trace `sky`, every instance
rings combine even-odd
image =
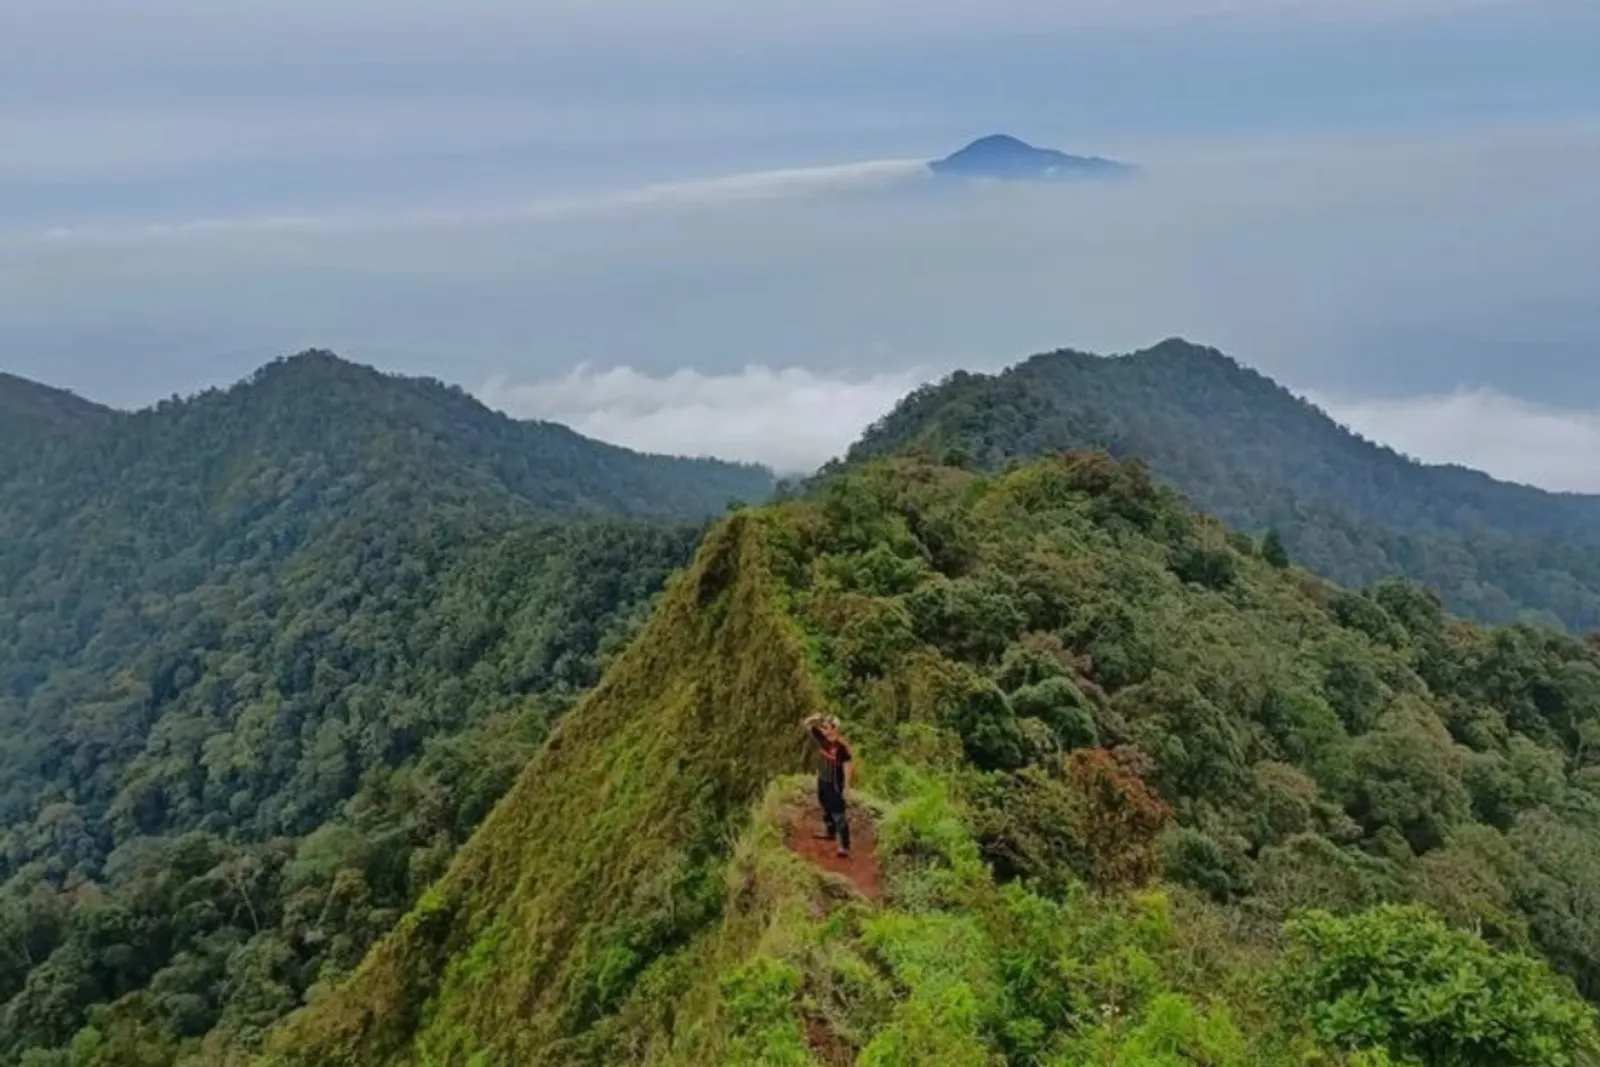
[[[453,0],[0,0],[0,368],[127,407],[236,380],[270,358],[313,345],[389,369],[459,382],[496,407],[637,447],[809,468],[836,453],[910,388],[959,367],[991,370],[1055,347],[1123,353],[1176,335],[1219,347],[1312,398],[1350,426],[1425,460],[1460,462],[1550,488],[1600,491],[1600,270],[1600,6],[1584,0],[826,0],[809,3]],[[1002,130],[1054,148],[1133,161],[1140,177],[1113,185],[933,188],[921,163]]]

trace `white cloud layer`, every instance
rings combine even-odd
[[[1214,345],[1286,382],[1352,397],[1428,395],[1471,381],[1533,400],[1600,408],[1594,353],[1600,350],[1600,213],[1593,175],[1600,160],[1600,127],[1580,122],[1410,134],[1309,135],[1299,140],[1088,145],[1141,165],[1139,181],[1103,184],[899,187],[905,162],[759,173],[550,199],[531,192],[443,200],[434,212],[369,202],[277,220],[248,211],[185,227],[182,203],[155,215],[180,221],[171,231],[92,219],[51,241],[34,236],[47,225],[0,224],[0,350],[5,369],[129,406],[240,376],[271,356],[316,345],[394,370],[478,383],[502,373],[517,383],[548,382],[583,364],[663,375],[685,366],[713,376],[739,376],[747,363],[807,368],[824,379],[963,365],[979,370],[1059,346],[1124,352],[1173,334]],[[1045,132],[1041,143],[1080,146]]]
[[[686,369],[658,377],[624,366],[603,371],[583,366],[560,378],[524,385],[500,379],[487,384],[479,395],[488,404],[519,418],[535,418],[563,423],[591,437],[649,452],[717,457],[763,463],[783,474],[808,473],[846,450],[868,424],[888,412],[901,397],[934,375],[919,370],[851,378],[832,377],[801,368],[774,368],[752,364],[738,373],[708,374]]]
[[[784,143],[784,129],[836,145],[853,129],[862,134],[845,158],[891,154],[1040,115],[1080,136],[1135,121],[1170,129],[1195,115],[1217,117],[1264,97],[1352,102],[1408,84],[1429,99],[1455,100],[1477,88],[1491,103],[1541,84],[1589,83],[1584,54],[1563,58],[1561,42],[1593,36],[1585,0],[1143,0],[829,0],[789,5],[707,0],[678,3],[446,0],[0,0],[0,180],[40,186],[0,208],[71,222],[71,212],[115,203],[118,188],[54,189],[72,183],[177,183],[202,193],[218,184],[262,196],[315,194],[320,182],[283,183],[284,176],[354,172],[363,160],[372,186],[415,183],[454,160],[468,176],[487,165],[535,176],[608,151],[642,166],[657,157],[768,140],[773,151],[729,164],[750,169],[822,157]],[[251,168],[220,181],[207,168]],[[1384,57],[1405,56],[1399,80]]]
[[[0,238],[14,243],[123,241],[191,235],[301,233],[324,235],[365,231],[397,233],[444,229],[455,230],[509,223],[529,223],[600,215],[615,217],[641,211],[713,208],[752,202],[799,199],[900,185],[927,177],[925,161],[912,159],[868,161],[837,165],[754,172],[703,179],[660,183],[589,193],[543,197],[519,204],[357,213],[227,217],[127,226],[61,227]]]
[[[1392,399],[1338,400],[1308,395],[1308,399],[1357,432],[1425,462],[1458,464],[1484,471],[1499,479],[1524,483],[1555,491],[1600,492],[1600,411],[1535,404],[1495,390],[1479,388],[1442,395]]]
[[[604,370],[583,366],[562,377],[526,384],[498,378],[479,391],[483,401],[514,416],[560,422],[590,436],[640,450],[761,462],[783,473],[806,473],[845,451],[871,422],[888,412],[908,391],[941,375],[925,369],[851,377],[824,374],[801,368],[751,365],[736,373],[709,374],[687,369],[656,376],[627,366]],[[1557,491],[1600,492],[1600,411],[1542,406],[1486,388],[1443,395],[1392,399],[1336,399],[1309,393],[1306,397],[1357,432],[1425,462],[1458,464],[1484,471],[1495,477]]]

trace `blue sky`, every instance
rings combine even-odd
[[[1055,345],[1124,351],[1177,333],[1221,346],[1425,459],[1464,459],[1513,478],[1600,490],[1594,464],[1566,453],[1594,442],[1600,405],[1600,6],[1576,0],[939,0],[814,0],[809,5],[471,0],[0,1],[0,367],[125,405],[238,378],[272,355],[308,345],[460,382],[496,403],[640,446],[746,455],[799,466],[824,458],[907,386],[955,366],[994,367]],[[1130,189],[973,191],[965,198],[923,198],[883,177],[995,129],[1068,150],[1125,156],[1146,168]]]

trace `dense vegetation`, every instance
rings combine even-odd
[[[0,372],[0,481],[10,478],[25,464],[36,462],[41,453],[87,434],[115,419],[116,413],[68,393]]]
[[[1600,498],[1549,493],[1501,482],[1460,467],[1426,466],[1356,436],[1268,379],[1211,350],[1174,340],[1133,355],[1110,359],[1065,350],[1035,357],[995,377],[963,373],[914,393],[869,431],[850,456],[856,460],[917,448],[930,455],[995,467],[1012,458],[1089,448],[1140,457],[1163,480],[1233,526],[1257,534],[1276,528],[1293,559],[1342,584],[1360,586],[1400,575],[1438,590],[1451,610],[1488,621],[1542,621],[1579,630],[1600,629]]]
[[[759,468],[635,455],[550,426],[512,422],[435,383],[388,378],[319,353],[273,363],[246,384],[130,415],[9,378],[0,387],[0,654],[0,1065],[168,1064],[181,1055],[246,1050],[311,988],[348,970],[437,875],[539,745],[554,720],[642,621],[668,574],[689,561],[706,519],[734,497],[761,498],[771,478]]]
[[[1423,590],[1392,581],[1360,593],[1335,588],[1187,508],[1136,464],[1080,454],[989,475],[902,458],[832,477],[808,497],[724,520],[599,687],[578,705],[438,882],[341,988],[316,999],[268,1041],[271,1067],[462,1067],[487,1064],[1104,1065],[1119,1067],[1565,1067],[1598,1063],[1593,998],[1600,993],[1600,916],[1590,903],[1600,878],[1600,648],[1547,630],[1457,623]],[[810,709],[841,713],[863,763],[858,809],[874,812],[888,899],[861,900],[784,850],[783,823],[807,797],[799,716]]]
[[[966,376],[917,394],[804,496],[702,525],[730,499],[766,496],[770,476],[756,468],[637,455],[489,413],[456,389],[382,376],[317,352],[271,365],[242,386],[123,415],[10,378],[0,384],[0,1067],[470,1067],[589,1064],[1133,1067],[1596,1067],[1600,958],[1600,645],[1527,624],[1487,628],[1450,619],[1438,597],[1387,575],[1417,574],[1475,613],[1505,618],[1539,604],[1583,626],[1586,501],[1411,464],[1357,440],[1217,354],[1172,344],[1116,364],[1060,353],[995,379]],[[807,798],[802,714],[840,713],[862,759],[858,808],[875,819],[887,896],[866,901],[785,849],[784,829]],[[1142,464],[1085,453],[1012,466],[1009,458],[1085,443],[1149,455],[1157,473],[1260,537],[1196,516]],[[1329,585],[1295,563],[1367,583],[1360,593]]]
[[[115,416],[112,411],[68,392],[0,372],[0,427],[5,427],[8,439],[20,440],[22,433],[56,432],[71,427],[108,421]]]

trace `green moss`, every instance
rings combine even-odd
[[[708,538],[693,569],[676,581],[653,620],[595,690],[565,721],[418,910],[372,953],[349,983],[290,1020],[272,1043],[266,1063],[284,1066],[420,1064],[422,1054],[454,1067],[481,1053],[526,1065],[561,1062],[624,1003],[652,960],[684,950],[716,925],[722,905],[721,882],[738,828],[774,776],[803,766],[804,740],[796,725],[804,714],[823,708],[789,624],[775,612],[758,524],[741,514],[724,521]]]

